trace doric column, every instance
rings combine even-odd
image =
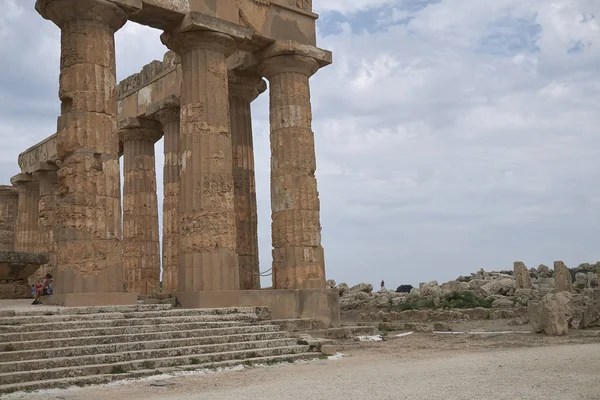
[[[57,167],[53,164],[46,164],[32,175],[39,181],[39,203],[38,212],[39,246],[39,250],[47,255],[49,262],[41,267],[34,275],[34,279],[42,278],[47,273],[54,273],[56,265],[56,220],[55,216],[56,206],[57,178]]]
[[[179,237],[179,199],[181,166],[180,139],[180,110],[179,105],[171,104],[152,115],[162,124],[164,133],[164,142],[163,197],[163,211],[162,264],[162,286],[163,292],[172,293],[178,291]]]
[[[2,185],[0,188],[0,250],[8,250],[10,251],[15,250],[15,230],[18,211],[18,203],[19,195],[18,191],[15,187]]]
[[[160,291],[160,264],[158,210],[156,187],[155,156],[155,144],[162,136],[162,128],[159,122],[149,120],[133,119],[128,121],[126,126],[119,129],[120,137],[123,143],[124,173],[123,200],[123,262],[127,291],[131,293],[146,294]]]
[[[228,80],[226,58],[233,52],[235,45],[233,38],[223,34],[206,31],[190,31],[179,33],[164,33],[163,42],[181,57],[182,69],[181,117],[181,147],[182,156],[180,198],[179,292],[191,292],[217,290],[239,290],[239,277],[236,241],[235,215],[233,197],[232,156],[228,93]]]
[[[124,25],[128,17],[121,8],[105,0],[37,0],[36,10],[45,18],[51,20],[61,28],[61,52],[59,97],[61,101],[61,115],[58,122],[57,139],[57,149],[61,164],[58,174],[58,187],[56,217],[58,271],[66,275],[57,278],[55,293],[87,293],[122,292],[121,208],[120,203],[119,144],[116,126],[117,103],[116,98],[116,74],[114,33]]]
[[[18,204],[18,214],[16,222],[15,237],[15,251],[36,252],[40,251],[38,223],[38,213],[40,196],[39,183],[31,174],[22,173],[11,178],[11,184],[18,189],[19,193]]]
[[[230,73],[229,78],[229,95],[232,147],[233,170],[237,237],[237,250],[239,262],[240,289],[245,290],[260,289],[258,246],[257,213],[254,157],[252,132],[251,103],[260,94],[266,90],[266,84],[260,77],[246,76]]]
[[[296,55],[278,55],[262,61],[260,65],[261,73],[270,81],[271,169],[272,236],[273,250],[273,286],[277,289],[296,289],[325,288],[324,256],[321,241],[320,206],[315,175],[316,164],[314,139],[310,98],[309,79],[318,69],[318,63],[312,58]]]

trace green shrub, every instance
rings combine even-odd
[[[474,293],[469,291],[464,292],[456,292],[448,294],[444,296],[441,303],[441,307],[446,308],[451,308],[462,309],[482,307],[485,308],[492,308],[493,299],[489,299],[489,300],[479,296]]]
[[[398,311],[416,310],[427,309],[433,309],[437,308],[433,300],[419,298],[417,299],[398,304],[395,308]]]

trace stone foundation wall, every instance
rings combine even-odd
[[[26,281],[22,280],[14,281],[0,280],[0,299],[26,299],[31,298],[31,288]]]

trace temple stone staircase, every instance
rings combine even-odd
[[[265,314],[265,308],[187,309],[175,309],[166,304],[146,305],[139,304],[134,306],[66,308],[48,310],[43,307],[18,311],[0,311],[0,394],[41,389],[103,383],[111,381],[179,371],[233,366],[239,364],[256,364],[284,362],[317,357],[318,353],[310,353],[308,345],[300,345],[277,325],[260,320],[259,316]]]

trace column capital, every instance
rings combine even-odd
[[[10,181],[13,186],[17,188],[24,184],[33,182],[37,182],[37,180],[31,175],[33,174],[25,173],[20,173],[10,178]]]
[[[180,101],[179,97],[171,96],[163,101],[156,102],[149,106],[146,111],[146,115],[147,115],[158,121],[163,125],[170,123],[179,121],[180,117]]]
[[[264,59],[259,63],[258,68],[259,73],[268,79],[275,75],[282,73],[291,72],[299,73],[310,77],[319,70],[319,65],[318,61],[310,57],[299,55],[290,54],[288,55],[279,55]]]
[[[229,97],[240,97],[252,102],[261,94],[266,91],[267,87],[266,83],[260,76],[254,75],[244,75],[233,71],[229,71],[228,77]]]
[[[37,180],[41,183],[56,183],[57,179],[57,170],[41,170],[33,173],[34,178]]]
[[[167,124],[180,121],[180,110],[179,106],[174,107],[163,108],[159,110],[153,114],[153,118],[160,122],[163,126]]]
[[[0,185],[0,197],[17,197],[18,195],[18,191],[16,187],[5,185]]]
[[[35,8],[42,17],[53,22],[62,29],[65,24],[73,20],[87,20],[102,23],[106,25],[116,32],[127,22],[128,18],[127,14],[122,8],[110,1],[106,0],[36,0]]]
[[[154,143],[161,139],[163,135],[162,125],[157,121],[148,119],[136,118],[128,118],[119,122],[119,127],[118,131],[120,140],[124,142],[131,140],[141,140],[150,141]]]
[[[234,53],[236,46],[235,40],[231,36],[221,33],[203,30],[192,30],[190,31],[165,31],[161,36],[162,43],[170,49],[179,55],[194,49],[204,49],[218,51],[222,53],[227,57]]]

